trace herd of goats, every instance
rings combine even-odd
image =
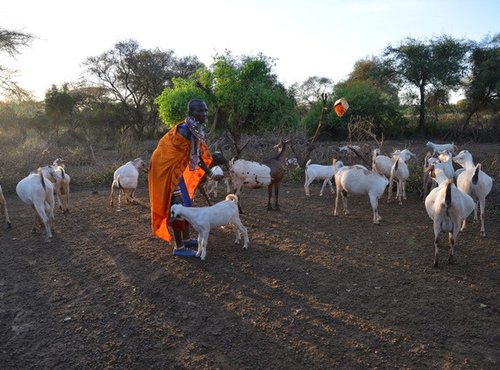
[[[474,221],[480,220],[480,235],[485,237],[485,201],[492,188],[493,179],[481,169],[481,164],[474,165],[472,154],[465,149],[457,153],[456,145],[427,142],[427,146],[432,150],[427,153],[423,165],[423,194],[426,211],[433,222],[434,236],[434,266],[438,268],[438,236],[442,233],[449,233],[449,263],[454,263],[454,247],[459,231],[464,230],[467,217],[474,211]],[[171,217],[186,219],[198,233],[198,256],[205,260],[209,230],[215,227],[228,224],[234,225],[236,232],[236,243],[244,237],[244,248],[248,247],[249,241],[247,231],[240,219],[241,208],[238,201],[242,188],[268,188],[268,210],[279,210],[279,187],[286,173],[286,165],[297,164],[295,159],[284,159],[283,154],[288,141],[282,141],[276,146],[278,154],[262,163],[234,158],[228,162],[220,152],[215,152],[210,175],[203,178],[198,189],[208,202],[209,207],[194,207],[172,206]],[[401,205],[406,196],[406,182],[410,175],[407,161],[416,156],[408,149],[394,151],[390,157],[381,154],[378,148],[372,151],[372,169],[359,164],[349,166],[334,158],[331,165],[312,164],[310,159],[305,166],[305,195],[310,196],[309,186],[315,180],[323,180],[320,196],[327,184],[335,194],[332,179],[335,183],[336,193],[334,215],[338,215],[338,205],[341,197],[344,214],[348,214],[347,195],[368,195],[373,213],[373,223],[378,224],[381,218],[378,212],[378,201],[388,187],[388,199],[392,198],[393,184],[397,185],[395,197]],[[55,203],[64,212],[68,211],[70,176],[66,173],[64,160],[57,158],[52,165],[42,167],[22,179],[16,186],[16,192],[20,199],[34,209],[35,219],[34,231],[43,224],[47,242],[53,237]],[[134,197],[140,171],[147,172],[147,164],[140,157],[118,168],[114,173],[110,197],[110,206],[114,204],[113,190],[118,189],[118,208],[123,194],[127,202],[138,202]],[[217,197],[217,185],[225,180],[228,195],[225,200],[212,205],[210,195]],[[8,228],[10,221],[5,200],[0,187],[0,204],[3,208]],[[230,176],[224,176],[223,165],[225,165]],[[355,146],[348,146],[342,150],[355,150]],[[452,163],[458,164],[461,168],[456,171]],[[273,207],[271,201],[273,193],[275,198]]]

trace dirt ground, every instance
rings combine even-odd
[[[7,197],[13,229],[0,228],[0,369],[56,368],[199,369],[357,369],[500,369],[500,216],[491,211],[486,214],[486,238],[480,238],[478,224],[469,223],[467,230],[459,235],[455,255],[457,264],[449,266],[444,236],[440,269],[433,269],[433,239],[432,224],[417,196],[413,193],[402,206],[382,199],[380,205],[381,225],[373,225],[368,197],[349,197],[350,216],[333,217],[334,196],[329,193],[319,198],[319,183],[311,187],[312,196],[307,200],[300,184],[283,184],[281,191],[281,212],[266,211],[267,190],[245,190],[242,195],[242,221],[248,228],[252,246],[246,251],[233,244],[233,231],[229,228],[211,230],[206,260],[173,256],[171,247],[150,235],[149,209],[139,205],[124,206],[120,212],[107,206],[108,189],[96,191],[81,189],[71,194],[71,213],[64,215],[58,210],[56,214],[57,233],[51,242],[45,243],[41,234],[31,234],[32,218],[29,208],[14,195]],[[138,191],[138,198],[147,203],[147,191],[143,188]]]

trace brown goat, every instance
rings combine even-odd
[[[280,210],[279,201],[278,203],[279,193],[279,188],[282,181],[286,172],[285,165],[283,159],[283,154],[286,148],[287,144],[289,144],[291,140],[281,140],[274,148],[278,150],[278,155],[263,162],[267,166],[271,169],[270,176],[271,174],[271,182],[268,186],[268,203],[267,210]],[[275,203],[275,208],[273,209],[271,205],[271,201],[273,189],[274,187]]]

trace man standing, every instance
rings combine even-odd
[[[194,246],[197,242],[189,240],[189,224],[185,221],[170,221],[170,208],[173,203],[181,203],[185,206],[192,206],[192,199],[198,185],[204,174],[210,175],[210,166],[212,162],[212,158],[205,140],[203,126],[208,120],[208,109],[204,100],[194,99],[188,103],[188,114],[185,120],[168,131],[160,140],[150,160],[149,177],[149,191],[151,211],[151,222],[153,234],[169,242],[173,238],[168,226],[172,227],[176,246],[173,254],[184,255],[193,255],[195,251],[184,248],[190,246]]]

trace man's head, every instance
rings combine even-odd
[[[198,121],[199,123],[203,124],[208,122],[208,108],[206,104],[203,100],[197,99],[193,99],[189,101],[188,106],[188,115],[192,117]]]

